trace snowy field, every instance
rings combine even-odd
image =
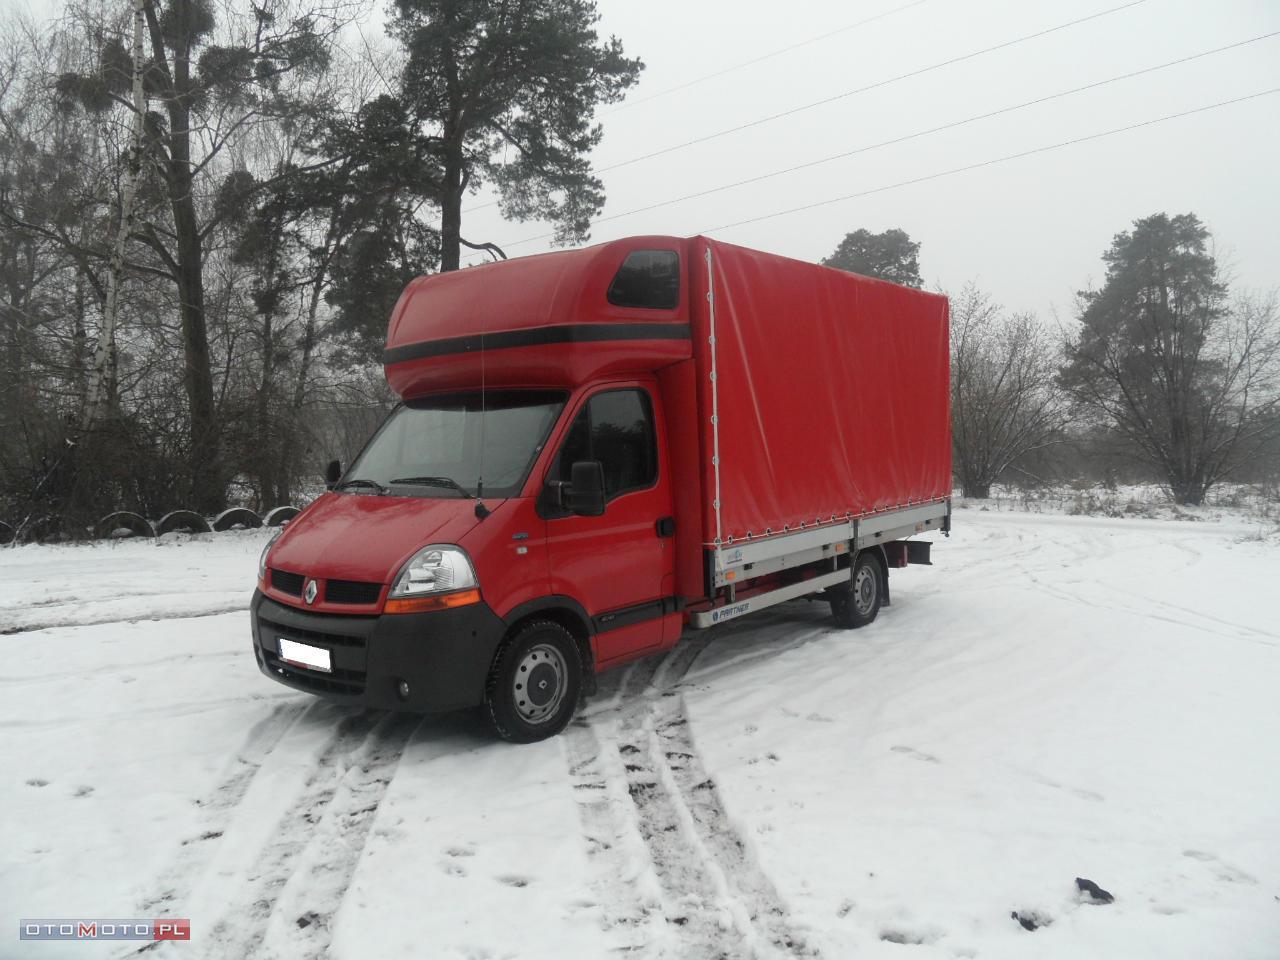
[[[555,741],[520,748],[491,741],[474,717],[414,718],[339,709],[271,683],[255,669],[246,610],[263,533],[0,551],[0,900],[8,917],[0,957],[125,957],[122,945],[18,942],[19,917],[191,917],[194,938],[144,955],[181,957],[502,958],[701,957],[1280,958],[1280,535],[1230,512],[1201,523],[1006,512],[972,506],[956,512],[955,536],[936,545],[934,567],[894,571],[892,606],[864,631],[832,630],[824,605],[801,602],[684,641],[673,653],[607,675],[583,718]],[[1084,903],[1074,878],[1087,877],[1115,895],[1111,905]],[[1011,914],[1046,925],[1027,932]]]

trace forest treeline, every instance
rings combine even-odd
[[[461,247],[489,247],[461,231],[462,198],[485,185],[499,195],[505,217],[551,221],[563,243],[583,240],[605,197],[587,159],[601,135],[594,108],[620,98],[642,69],[615,38],[599,37],[591,0],[401,0],[391,9],[387,40],[365,34],[368,4],[343,0],[133,0],[69,4],[53,24],[6,19],[0,36],[0,516],[42,534],[76,534],[109,509],[125,508],[153,517],[180,505],[212,515],[231,501],[266,508],[290,501],[322,457],[353,453],[390,401],[376,366],[390,309],[408,278],[458,266]]]
[[[506,219],[550,221],[561,244],[583,242],[606,198],[589,159],[602,134],[596,108],[622,99],[643,69],[616,38],[600,35],[594,0],[395,0],[384,36],[370,35],[367,0],[72,0],[54,21],[0,20],[0,519],[25,538],[81,536],[105,514],[121,508],[154,518],[178,507],[213,515],[232,503],[264,510],[298,500],[331,456],[349,460],[390,406],[379,365],[387,317],[404,284],[418,274],[458,268],[462,250],[504,253],[464,228],[463,199],[483,188],[495,196]],[[957,482],[980,496],[994,484],[1123,471],[1164,483],[1180,502],[1198,502],[1215,481],[1275,476],[1277,346],[1274,298],[1230,290],[1211,254],[1209,234],[1193,215],[1156,215],[1118,235],[1106,255],[1106,285],[1082,295],[1070,338],[1028,315],[1008,313],[976,286],[952,292]],[[826,262],[919,286],[918,246],[904,232],[848,235]]]

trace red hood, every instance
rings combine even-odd
[[[389,583],[403,564],[417,549],[432,543],[458,543],[477,523],[474,501],[463,499],[436,499],[326,493],[292,521],[271,551],[268,560],[269,566],[317,578]]]

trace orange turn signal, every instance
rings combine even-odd
[[[384,614],[403,614],[427,612],[475,604],[482,601],[479,589],[470,589],[443,594],[427,596],[389,599],[384,606]]]

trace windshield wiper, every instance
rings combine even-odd
[[[445,487],[456,490],[466,498],[474,498],[471,493],[451,478],[440,476],[421,476],[395,479],[390,480],[390,485],[429,485]]]
[[[357,478],[343,481],[335,485],[332,489],[336,491],[344,488],[351,487],[369,488],[375,490],[380,494],[385,494],[388,489],[376,481],[362,478]]]

